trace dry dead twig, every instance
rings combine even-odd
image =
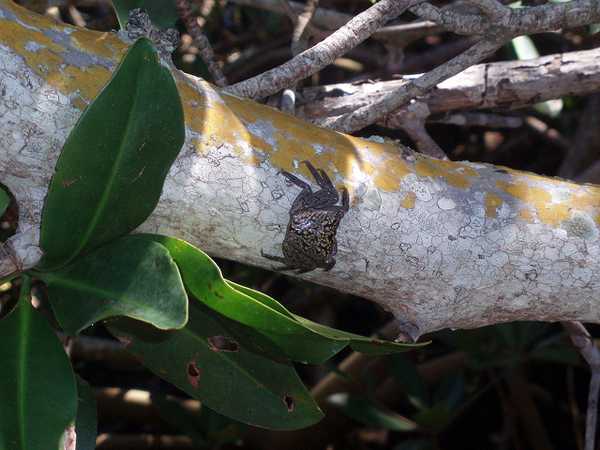
[[[569,334],[574,345],[580,352],[590,367],[591,376],[588,397],[588,405],[586,419],[585,443],[584,450],[593,450],[594,448],[597,419],[598,396],[600,391],[600,350],[594,343],[591,336],[581,322],[562,322],[562,324]]]

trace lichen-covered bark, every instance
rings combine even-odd
[[[581,185],[489,165],[434,160],[413,153],[392,142],[363,140],[317,127],[271,109],[226,93],[174,70],[186,115],[186,143],[166,182],[159,206],[139,231],[166,234],[182,238],[213,255],[269,268],[275,264],[261,256],[261,247],[266,253],[279,254],[291,203],[299,191],[277,174],[282,168],[310,180],[300,161],[308,160],[331,175],[335,185],[350,189],[351,207],[339,226],[337,264],[331,272],[313,271],[302,277],[370,298],[394,313],[410,337],[442,328],[470,328],[503,321],[528,320],[577,320],[598,322],[600,282],[599,259],[600,187]],[[43,201],[61,148],[79,116],[112,74],[128,45],[115,35],[102,34],[59,24],[28,12],[6,0],[0,0],[0,180],[16,197],[20,212],[19,233],[0,250],[0,277],[33,266],[39,257],[39,225]]]

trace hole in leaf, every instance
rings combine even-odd
[[[62,187],[69,187],[69,186],[79,180],[77,179],[79,178],[73,178],[75,179],[67,180],[62,179],[61,182]]]
[[[215,351],[236,353],[239,349],[239,346],[237,342],[228,337],[220,336],[215,336],[207,338],[209,345],[210,350]]]
[[[195,358],[188,363],[187,368],[187,374],[188,380],[193,387],[199,388],[199,381],[201,373],[201,372],[202,371],[197,368]]]
[[[285,395],[283,400],[285,404],[288,411],[288,412],[292,412],[294,409],[295,402],[292,396],[288,394],[286,395]]]

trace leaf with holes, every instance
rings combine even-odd
[[[77,411],[77,388],[71,364],[56,334],[44,318],[35,310],[30,301],[30,279],[26,274],[23,278],[19,303],[16,309],[0,320],[0,449],[57,449],[62,436],[66,429],[75,423]]]
[[[136,318],[152,324],[161,329],[179,328],[186,324],[187,318],[187,295],[177,267],[166,248],[155,242],[137,239],[132,236],[127,236],[107,244],[55,272],[40,272],[35,275],[47,284],[49,297],[56,317],[62,328],[71,336],[76,336],[80,331],[94,323],[111,316],[122,315]]]
[[[320,363],[330,358],[346,346],[350,340],[345,337],[336,337],[333,333],[326,336],[300,324],[293,315],[275,301],[261,302],[233,288],[225,282],[218,267],[205,253],[185,242],[171,237],[151,235],[134,235],[133,238],[148,239],[159,243],[167,248],[178,265],[187,289],[207,306],[216,312],[231,319],[230,327],[249,344],[282,358],[301,362]]]
[[[42,270],[55,270],[65,265],[76,257],[129,232],[142,223],[154,209],[159,199],[166,174],[179,152],[184,140],[183,110],[177,88],[170,72],[158,62],[156,49],[152,41],[144,37],[135,42],[109,82],[86,110],[67,140],[60,156],[43,211],[41,234],[41,245],[45,253],[38,266]]]
[[[248,424],[274,429],[295,429],[309,426],[321,419],[323,415],[298,377],[291,363],[274,359],[249,350],[238,342],[228,330],[229,319],[222,317],[216,318],[215,313],[194,298],[190,298],[189,320],[185,327],[179,330],[162,331],[138,321],[123,318],[107,320],[105,325],[146,367],[209,407],[222,414]]]

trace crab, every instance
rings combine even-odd
[[[321,189],[313,193],[310,185],[285,170],[280,172],[292,183],[302,188],[292,205],[290,211],[290,219],[282,246],[283,256],[270,255],[261,250],[261,255],[266,258],[283,263],[283,267],[276,268],[277,271],[292,270],[298,274],[321,268],[327,273],[334,267],[337,250],[336,232],[341,220],[349,209],[349,194],[346,188],[342,188],[341,205],[337,205],[340,197],[331,180],[323,169],[316,169],[309,161],[303,161]]]

